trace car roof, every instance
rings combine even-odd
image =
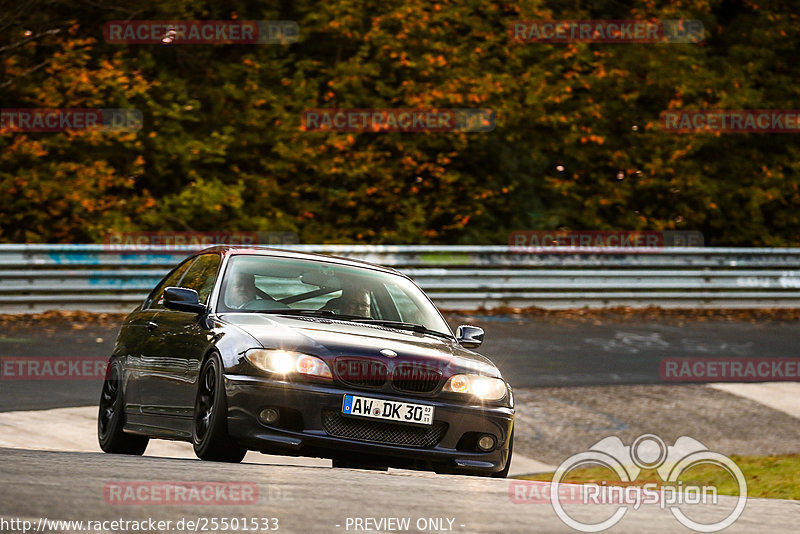
[[[366,268],[403,276],[407,278],[407,276],[395,269],[360,260],[330,255],[304,252],[260,246],[252,246],[242,247],[220,245],[207,248],[196,253],[195,255],[214,252],[224,255],[252,255],[310,260],[347,265],[355,267]]]

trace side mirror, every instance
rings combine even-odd
[[[164,292],[164,305],[166,308],[200,314],[206,312],[206,307],[199,303],[198,292],[192,289],[177,287],[167,287]]]
[[[460,325],[456,331],[456,338],[459,343],[466,348],[474,348],[480,346],[484,339],[484,330],[479,327],[467,325]]]

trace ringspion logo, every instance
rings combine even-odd
[[[735,462],[723,454],[709,450],[704,444],[688,436],[681,436],[669,447],[661,438],[652,434],[642,434],[628,447],[615,435],[596,442],[588,451],[573,455],[558,466],[548,492],[552,506],[561,520],[570,527],[581,532],[601,532],[619,523],[630,507],[637,509],[643,504],[659,505],[663,509],[668,509],[682,525],[694,530],[707,533],[723,530],[735,522],[743,512],[747,501],[747,484],[743,473]],[[620,479],[618,485],[584,484],[580,492],[567,494],[568,502],[578,501],[582,504],[618,504],[616,509],[612,514],[602,513],[603,519],[591,523],[585,516],[578,520],[567,512],[562,501],[561,481],[574,469],[592,465],[604,467]],[[697,504],[718,504],[718,492],[716,486],[684,484],[680,479],[681,475],[698,465],[713,466],[723,471],[737,483],[738,493],[735,504],[727,515],[718,520],[709,520],[709,516],[693,518],[688,513]],[[661,487],[654,483],[646,483],[639,487],[632,487],[630,483],[635,482],[643,470],[654,470],[663,483]]]

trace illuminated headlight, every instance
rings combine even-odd
[[[305,376],[331,380],[332,376],[330,369],[324,361],[317,357],[301,353],[279,350],[256,349],[248,351],[245,356],[250,363],[262,370],[272,373],[282,375],[298,374]]]
[[[443,391],[473,395],[484,400],[500,400],[507,394],[507,387],[502,379],[478,375],[466,374],[459,374],[451,377],[444,386]]]

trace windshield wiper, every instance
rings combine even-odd
[[[355,318],[353,319],[347,319],[350,321],[371,324],[393,328],[406,330],[442,337],[448,339],[453,338],[450,335],[430,329],[420,324],[397,321],[376,319],[364,318]]]
[[[258,313],[272,314],[295,315],[313,316],[332,317],[337,317],[337,314],[330,310],[302,309],[293,309],[288,308],[284,309],[254,310]]]

